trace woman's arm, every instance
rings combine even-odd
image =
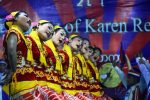
[[[7,50],[8,64],[10,66],[8,66],[11,71],[14,72],[15,72],[17,63],[17,50],[16,52],[17,48],[17,35],[16,37],[15,33],[11,33],[8,38],[7,41]]]

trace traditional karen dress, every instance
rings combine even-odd
[[[44,86],[48,85],[46,83],[45,71],[44,73],[45,70],[45,66],[46,68],[47,66],[45,55],[45,52],[43,48],[43,44],[39,38],[37,32],[33,30],[32,30],[29,36],[28,35],[28,39],[32,41],[32,53],[34,61],[33,64],[35,71],[37,81],[37,85]]]
[[[76,72],[75,67],[76,69],[78,65],[79,67],[78,58],[73,55],[71,50],[70,46],[69,46],[66,44],[64,44],[64,47],[62,51],[61,50],[59,55],[62,57],[63,60],[62,61],[63,70],[63,74],[61,78],[61,82],[62,82],[61,84],[63,91],[71,95],[74,95],[79,92],[77,90],[76,87],[76,83],[77,85],[76,80],[76,76],[75,78]]]
[[[83,92],[89,93],[88,92],[89,87],[88,84],[88,78],[87,80],[88,76],[87,71],[87,66],[86,61],[84,57],[84,56],[79,53],[79,54],[76,55],[77,59],[78,57],[79,67],[76,69],[79,76],[80,78],[82,75],[83,79],[84,80],[78,80],[79,86],[77,84],[76,87],[77,89],[82,91]]]
[[[48,66],[45,71],[46,72],[47,86],[51,89],[52,89],[58,93],[61,93],[62,91],[61,86],[61,82],[60,77],[62,73],[62,67],[59,55],[57,50],[54,44],[53,45],[53,41],[51,39],[47,41],[46,41],[44,45],[44,46],[46,53],[46,58]]]
[[[31,67],[32,60],[33,62],[31,51],[31,42],[24,37],[23,31],[21,31],[21,29],[16,25],[12,25],[12,26],[7,32],[4,39],[4,45],[6,52],[6,60],[8,60],[7,57],[7,42],[6,42],[8,38],[10,35],[11,34],[15,34],[17,37],[17,62],[16,71],[13,76],[12,79],[12,83],[10,84],[11,86],[10,91],[13,96],[14,100],[16,98],[18,98],[22,96],[23,99],[24,97],[24,95],[33,91],[34,91],[34,89],[37,83],[36,82],[36,78],[34,73],[34,69],[32,65]],[[2,87],[4,88],[4,90],[9,86],[4,85],[6,86]]]
[[[48,67],[46,60],[46,52],[42,43],[40,40],[36,31],[32,31],[29,37],[28,37],[32,42],[32,50],[34,61],[34,65],[33,63],[34,67],[37,81],[37,88],[36,93],[40,93],[38,94],[43,96],[42,97],[41,99],[43,100],[44,98],[45,100],[54,99],[54,98],[58,100],[64,100],[64,97],[63,96],[58,94],[54,91],[46,87],[50,85],[51,84],[47,83],[47,77],[46,77],[47,75],[48,77],[47,72],[45,72]],[[55,86],[50,86],[53,87]]]
[[[87,60],[88,71],[89,71],[91,72],[88,72],[88,76],[90,81],[93,77],[95,81],[96,79],[96,82],[92,83],[90,83],[90,93],[96,96],[102,96],[104,92],[103,92],[102,88],[99,83],[99,74],[98,70],[95,66],[93,62],[91,60]]]

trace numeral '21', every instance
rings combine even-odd
[[[82,7],[84,2],[85,1],[86,1],[86,6],[90,7],[91,6],[93,5],[91,4],[90,0],[84,0],[80,0],[77,5],[77,6]],[[105,0],[101,0],[101,4],[100,2],[101,6],[104,6],[104,2],[103,1]]]

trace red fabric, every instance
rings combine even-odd
[[[103,97],[99,96],[95,96],[91,94],[83,93],[82,92],[78,93],[75,95],[71,95],[65,92],[63,92],[60,94],[59,94],[53,90],[52,89],[48,89],[47,87],[40,86],[36,86],[38,87],[33,91],[29,93],[27,93],[18,97],[15,99],[14,100],[18,99],[29,100],[112,100],[111,98],[106,95],[102,96]]]
[[[44,70],[45,72],[45,68],[44,67],[40,68],[39,69],[36,65],[34,68],[34,70],[36,73],[36,80],[39,81],[45,81],[46,83],[47,80],[45,74]],[[38,75],[39,73],[40,75],[41,76]],[[37,73],[38,73],[38,74],[37,75]]]
[[[81,100],[91,100],[91,99],[87,97],[82,93],[80,92],[81,93],[77,93],[75,96],[79,98]]]
[[[38,87],[37,89],[33,90],[35,91],[29,92],[14,99],[15,100],[43,100],[43,97],[41,93],[40,92],[39,90],[38,92]]]
[[[34,41],[30,36],[26,37],[32,41],[32,51],[34,60],[39,62],[40,54],[39,48],[38,47],[35,41]]]
[[[91,65],[87,62],[87,65],[90,70],[90,72],[91,72],[93,77],[95,78],[93,79],[96,79],[96,75],[94,70]]]
[[[36,43],[33,39],[32,37],[28,36],[27,37],[32,43],[32,52],[34,61],[39,65],[40,65],[40,60],[39,62],[40,58],[40,51]],[[43,65],[43,67],[41,66],[43,68],[39,68],[36,66],[34,66],[34,71],[36,72],[36,77],[37,81],[46,81],[46,78],[43,71],[45,70],[44,67]],[[44,75],[41,77],[40,78],[38,74],[37,76],[37,73],[40,73]]]
[[[47,60],[48,65],[52,66],[52,64],[50,62],[52,61],[54,67],[56,65],[56,60],[55,57],[51,49],[47,45],[44,45],[45,51],[46,51],[46,60]],[[50,61],[50,60],[52,60]]]
[[[63,57],[62,56],[63,60],[62,65],[63,67],[63,72],[67,73],[67,72],[69,65],[69,57],[67,53],[65,51],[61,50],[59,52],[61,57],[62,55]]]
[[[38,89],[43,96],[44,98],[44,100],[65,100],[64,96],[60,94],[59,94],[53,90],[51,89],[47,89],[49,88],[39,86]]]
[[[17,37],[17,59],[19,62],[20,57],[24,57],[26,61],[27,53],[27,47],[21,35],[19,34],[14,30],[11,31],[13,32],[8,35],[13,34],[15,34]],[[18,82],[23,81],[31,81],[32,79],[32,81],[35,80],[36,80],[34,72],[30,72],[30,74],[28,71],[24,71],[26,72],[22,75],[21,73],[17,73],[16,75],[17,79]],[[7,32],[4,37],[4,43],[3,44],[5,48],[5,54],[7,51],[7,42],[6,38],[8,34]],[[27,66],[24,66],[24,68],[18,68],[18,66],[16,70],[18,71],[19,69],[23,69]],[[6,60],[7,62],[7,59]]]
[[[17,81],[17,82],[26,81],[32,81],[37,80],[34,72],[34,68],[33,71],[33,72],[26,71],[28,70],[28,68],[26,67],[21,67],[23,68],[18,68],[17,67],[16,72],[19,70],[23,70],[22,71],[25,69],[27,69],[27,70],[23,72],[26,72],[24,74],[20,73],[16,73]],[[33,67],[32,66],[32,68],[33,68]],[[15,80],[14,79],[14,81],[15,81]]]
[[[12,34],[15,34],[17,37],[17,43],[18,41],[17,47],[17,51],[21,51],[21,56],[25,57],[26,59],[27,55],[27,48],[25,43],[22,37],[20,36],[22,35],[19,35],[16,33],[13,32],[8,35]],[[7,32],[4,37],[4,40],[3,45],[5,48],[5,54],[7,51],[7,42],[6,37],[9,37],[7,36],[8,34]],[[18,53],[17,55],[19,55]]]
[[[71,95],[65,92],[62,93],[65,98],[65,100],[80,100],[78,97]]]
[[[129,71],[128,68],[129,67],[123,67],[123,71],[125,74],[126,75],[127,75]]]

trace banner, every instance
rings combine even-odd
[[[18,2],[18,0],[1,0],[0,3],[0,32],[1,36],[4,32],[3,24],[3,18],[8,14],[13,11],[19,10],[26,11],[34,22],[40,19],[45,19],[50,21],[54,23],[55,24],[59,24],[63,26],[68,32],[69,33],[78,33],[83,37],[89,38],[92,44],[97,46],[101,48],[104,54],[105,53],[110,54],[115,54],[119,52],[121,42],[122,42],[124,49],[131,59],[132,58],[139,52],[142,51],[145,57],[149,58],[150,54],[148,50],[150,50],[150,24],[149,22],[150,10],[149,6],[150,2],[149,0],[127,0],[129,1],[123,0],[112,0],[114,1],[108,0],[41,0],[35,0],[37,1],[29,0],[22,0]]]

